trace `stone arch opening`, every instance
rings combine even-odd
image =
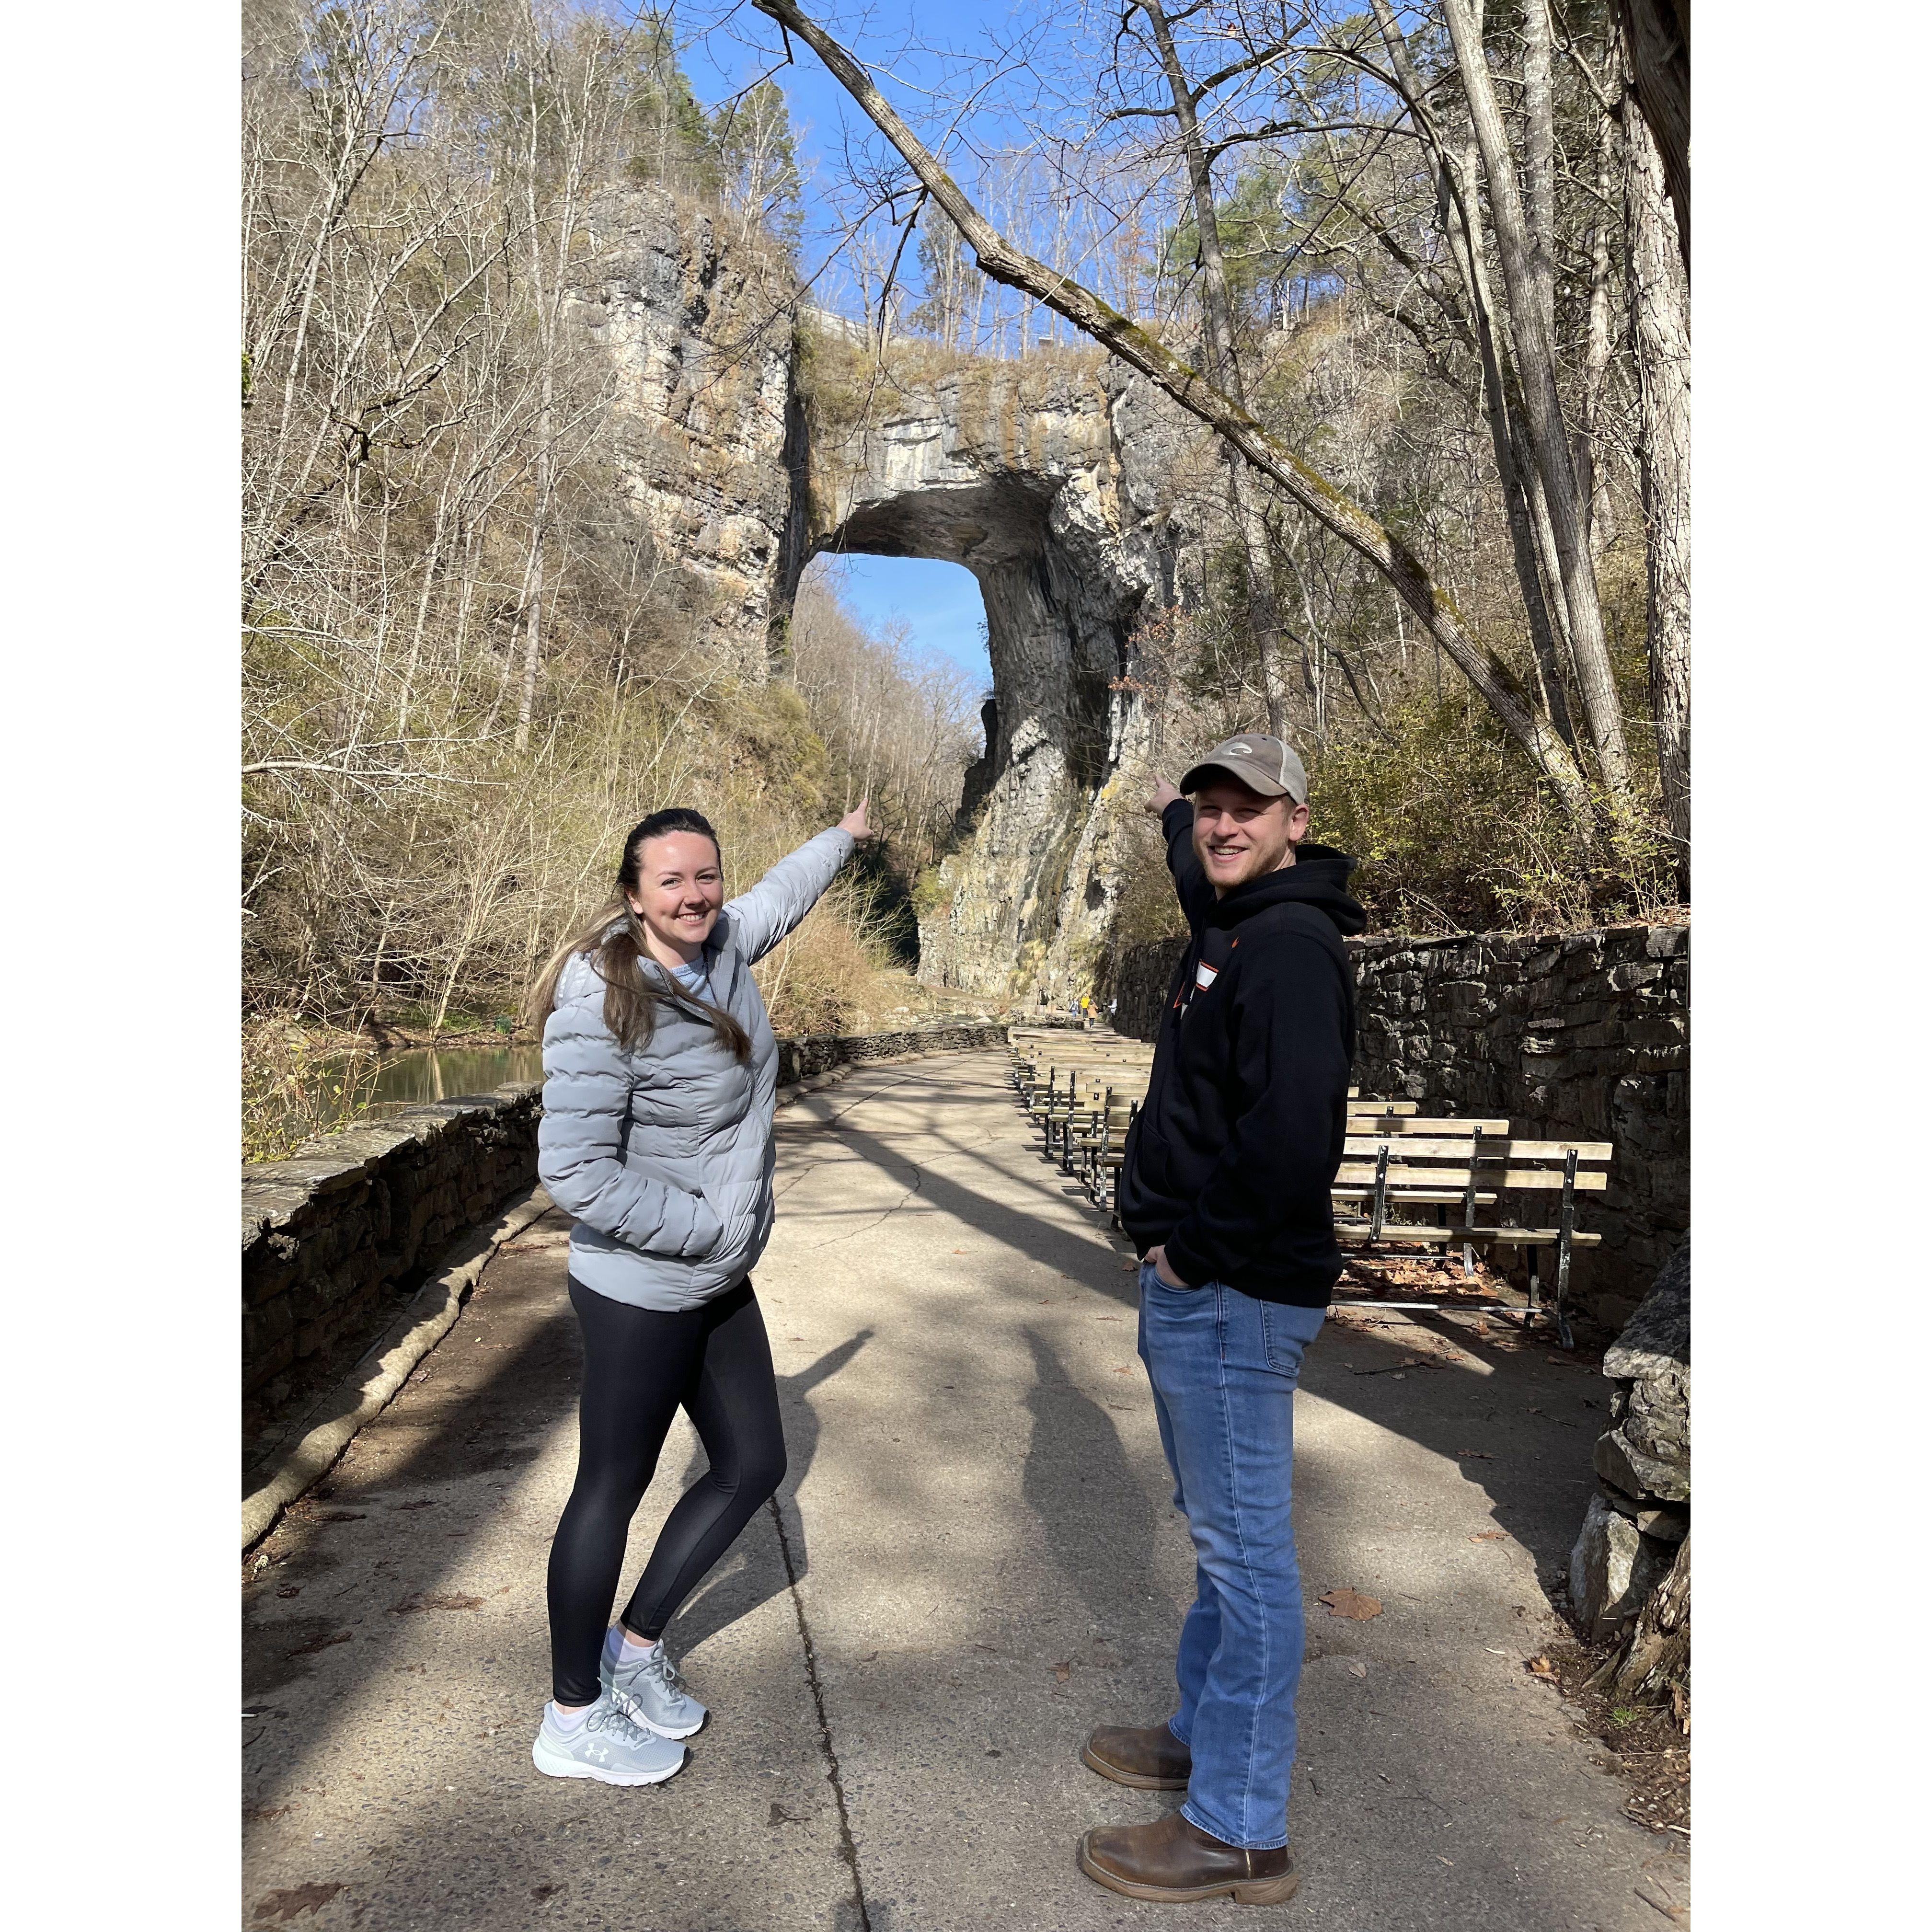
[[[1048,528],[1051,494],[1010,481],[912,488],[856,506],[850,515],[812,544],[811,554],[862,554],[944,561],[964,566],[978,582],[986,616],[993,697],[982,717],[987,731],[983,799],[1029,737],[1036,735],[1062,749],[1072,781],[1090,793],[1104,782],[1110,734],[1110,682],[1124,667],[1119,662],[1095,663],[1082,634],[1083,586],[1078,572]]]

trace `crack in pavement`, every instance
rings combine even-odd
[[[806,1252],[820,1252],[824,1247],[842,1244],[873,1231],[903,1208],[914,1196],[921,1192],[924,1176],[916,1165],[907,1163],[912,1169],[914,1180],[896,1202],[867,1222],[842,1235],[835,1236],[825,1241],[813,1244],[802,1250]]]
[[[782,1514],[775,1496],[766,1504],[775,1525],[802,1652],[808,1687],[818,1723],[820,1748],[833,1794],[839,1833],[839,1856],[850,1871],[859,1932],[872,1932],[869,1913],[836,1746],[833,1741],[817,1663],[814,1644],[799,1586],[799,1574]]]

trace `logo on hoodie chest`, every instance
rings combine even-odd
[[[1204,939],[1201,956],[1196,966],[1192,986],[1184,988],[1174,1004],[1184,1012],[1191,1007],[1194,998],[1211,989],[1228,963],[1239,941],[1222,931],[1211,929]]]

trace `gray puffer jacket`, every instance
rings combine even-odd
[[[832,827],[774,866],[755,886],[724,904],[704,951],[712,999],[737,1018],[752,1038],[750,1063],[739,1065],[707,1022],[660,1001],[651,1040],[634,1053],[620,1048],[603,1020],[604,984],[585,953],[568,962],[543,1034],[544,1112],[539,1129],[538,1173],[553,1201],[574,1216],[569,1272],[587,1288],[636,1306],[670,1312],[699,1306],[742,1280],[760,1257],[772,1228],[776,1043],[750,967],[802,920],[853,850],[851,836]]]

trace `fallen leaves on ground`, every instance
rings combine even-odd
[[[1052,1667],[1056,1679],[1063,1684],[1070,1680],[1072,1666],[1070,1660],[1054,1664]]]
[[[1547,1655],[1540,1654],[1527,1660],[1525,1667],[1528,1673],[1540,1678],[1552,1679],[1556,1674],[1553,1665]]]
[[[254,1906],[254,1916],[257,1920],[276,1919],[285,1923],[303,1912],[316,1913],[344,1888],[344,1882],[310,1882],[296,1887],[279,1889],[269,1894]]]
[[[1456,1460],[1496,1460],[1492,1453],[1472,1450],[1463,1450],[1454,1452]]]
[[[1480,1542],[1504,1539],[1508,1533],[1501,1530],[1492,1530],[1472,1534],[1469,1540],[1474,1542]]]
[[[484,1607],[482,1597],[466,1594],[438,1594],[420,1596],[412,1594],[390,1608],[391,1615],[410,1614],[424,1610],[451,1611],[475,1611]]]
[[[1346,1668],[1348,1674],[1357,1678],[1365,1678],[1367,1673],[1367,1666],[1366,1664],[1359,1660],[1352,1660],[1347,1664]]]
[[[1331,1615],[1356,1621],[1366,1621],[1382,1614],[1383,1606],[1381,1600],[1348,1588],[1338,1588],[1325,1593],[1317,1600],[1328,1608]]]

